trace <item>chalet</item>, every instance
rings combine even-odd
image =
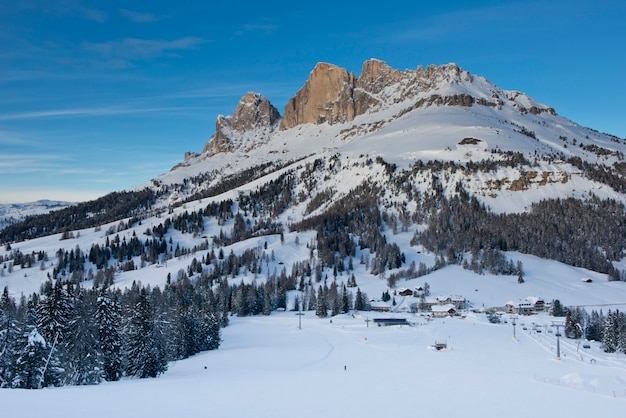
[[[401,296],[413,296],[413,291],[410,289],[405,288],[401,288],[400,290],[399,288],[398,295]]]
[[[431,310],[433,317],[439,318],[446,317],[450,317],[456,315],[456,309],[454,305],[452,304],[447,304],[443,305],[435,305],[431,307]]]
[[[545,312],[549,308],[549,304],[546,304],[544,300],[538,297],[527,297],[526,299],[519,301],[519,303],[512,302],[508,302],[505,307],[507,313],[525,315],[531,315],[540,312]]]
[[[453,295],[455,296],[439,296],[435,298],[435,299],[439,305],[443,305],[452,304],[455,308],[456,310],[463,309],[465,305],[465,301],[466,302],[464,297],[457,295]]]
[[[388,303],[379,301],[372,301],[371,303],[370,301],[371,310],[377,312],[388,312],[392,309]]]
[[[530,302],[526,301],[523,301],[518,304],[518,314],[523,315],[531,315],[536,312],[534,310],[534,306],[535,305]]]
[[[507,314],[518,314],[519,312],[519,304],[515,302],[511,301],[508,301],[505,306],[505,310]]]

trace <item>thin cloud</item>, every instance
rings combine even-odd
[[[546,11],[550,6],[531,0],[531,1],[457,10],[433,16],[429,16],[410,22],[410,27],[403,26],[396,30],[391,30],[385,38],[391,38],[396,41],[437,41],[452,36],[470,36],[474,33],[493,29],[494,26],[499,27],[503,25],[514,26],[519,20],[525,20],[533,16],[537,17]]]
[[[120,15],[135,23],[152,23],[157,22],[162,19],[150,13],[141,12],[133,11],[126,9],[119,9]]]
[[[2,175],[47,172],[47,173],[56,172],[65,165],[68,159],[67,156],[43,153],[39,154],[35,153],[29,154],[15,154],[11,153],[0,156],[0,168]]]
[[[176,51],[193,50],[207,41],[201,38],[193,37],[183,37],[183,38],[172,40],[157,40],[134,38],[126,38],[120,41],[114,41],[101,43],[83,42],[82,47],[87,51],[98,55],[119,65],[129,64],[135,61],[144,61],[164,56],[172,56]]]
[[[169,106],[165,107],[139,107],[135,108],[123,107],[107,107],[85,108],[78,108],[51,110],[24,112],[9,113],[0,115],[0,119],[5,121],[12,120],[39,119],[48,118],[71,117],[83,117],[102,116],[161,112],[169,112],[181,110],[181,107],[176,107]]]
[[[85,6],[81,0],[64,0],[48,1],[26,0],[22,0],[13,5],[13,11],[27,10],[31,10],[57,17],[75,17],[99,23],[105,23],[108,19],[108,14],[102,10]]]
[[[240,30],[235,33],[238,35],[242,35],[247,33],[256,32],[263,32],[267,34],[272,33],[277,30],[278,26],[274,24],[268,23],[254,23],[252,24],[244,24]]]

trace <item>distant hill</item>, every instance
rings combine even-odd
[[[62,209],[75,204],[71,202],[44,200],[40,200],[35,202],[15,204],[0,204],[0,230],[10,225],[23,221],[26,217],[38,215],[46,214],[52,211]]]

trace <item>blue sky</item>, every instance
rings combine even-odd
[[[212,133],[217,114],[231,114],[240,97],[250,90],[264,94],[281,112],[288,99],[300,88],[316,63],[322,61],[337,64],[359,75],[362,61],[376,57],[399,69],[454,62],[470,72],[483,76],[501,88],[521,90],[579,124],[626,138],[626,34],[626,1],[424,1],[361,2],[319,0],[314,2],[274,1],[155,1],[20,0],[0,3],[0,204],[46,199],[80,201],[140,184],[166,171],[182,160],[185,150],[200,151]]]

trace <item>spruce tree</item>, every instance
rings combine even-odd
[[[131,315],[127,325],[125,350],[126,366],[126,374],[140,378],[155,377],[167,370],[167,363],[166,352],[160,330],[150,296],[145,288],[141,288],[137,302],[132,309]]]
[[[17,319],[17,308],[13,299],[9,296],[7,287],[6,286],[0,299],[0,388],[7,388],[12,387],[12,382],[16,372],[16,365],[19,355],[21,335],[23,333],[22,326]]]
[[[71,331],[66,338],[64,350],[66,355],[65,372],[65,383],[72,385],[85,385],[98,384],[102,379],[103,371],[103,364],[98,342],[98,328],[94,316],[94,305],[90,299],[88,294],[85,290],[80,290],[75,299],[74,307],[69,324]]]
[[[605,319],[602,337],[602,342],[605,352],[612,353],[616,351],[618,347],[619,342],[619,338],[617,316],[617,312],[613,312],[609,310]]]
[[[217,349],[221,342],[221,333],[220,320],[217,314],[211,311],[207,308],[201,313],[200,340],[200,349],[201,351]]]
[[[44,340],[35,327],[29,326],[29,332],[24,346],[17,360],[16,369],[17,370],[12,383],[12,387],[26,389],[35,389],[52,386],[57,386],[60,382],[59,376],[62,371],[56,350]]]
[[[326,303],[326,298],[323,291],[322,286],[319,286],[319,288],[317,296],[316,311],[316,315],[321,318],[325,318],[328,315]]]
[[[102,289],[97,299],[96,304],[95,320],[98,336],[99,351],[102,358],[103,378],[108,381],[116,381],[120,379],[123,373],[122,360],[121,308],[116,296],[106,289]]]
[[[62,346],[69,329],[68,326],[72,308],[72,304],[70,296],[60,283],[55,283],[41,297],[37,306],[37,331],[43,337],[47,344]]]

